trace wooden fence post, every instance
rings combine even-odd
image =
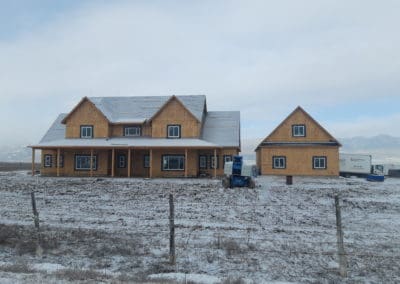
[[[36,205],[35,195],[33,190],[31,190],[31,200],[33,212],[34,218],[34,224],[36,229],[39,230],[39,214],[37,210]]]
[[[170,213],[169,217],[170,237],[170,247],[169,258],[171,266],[176,264],[175,247],[175,234],[174,215],[174,203],[173,196],[171,193],[169,196],[169,205]]]
[[[34,223],[36,230],[37,244],[36,255],[38,256],[42,256],[43,250],[41,246],[41,240],[39,224],[39,214],[36,207],[36,201],[34,191],[32,188],[31,193],[31,199],[32,207],[34,218]]]
[[[341,218],[341,212],[339,202],[339,196],[335,194],[335,200],[336,216],[337,236],[338,258],[339,256],[339,272],[342,277],[347,277],[347,262],[346,255],[344,250],[343,235],[342,225]]]

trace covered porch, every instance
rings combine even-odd
[[[226,157],[237,154],[237,150],[226,151],[219,147],[136,147],[116,145],[109,147],[68,147],[64,146],[42,147],[38,147],[32,146],[32,175],[34,175],[36,170],[35,166],[36,150],[41,150],[41,174],[51,176],[85,176],[92,177],[97,176],[120,177],[143,177],[147,178],[164,177],[196,177],[204,174],[211,177],[216,177],[223,174],[223,165]]]

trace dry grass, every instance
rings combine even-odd
[[[27,263],[23,262],[19,262],[17,263],[5,265],[1,265],[0,268],[1,271],[15,273],[30,273],[34,272],[33,270]]]
[[[27,170],[31,170],[31,163],[25,162],[0,162],[0,172],[5,171],[12,171]],[[38,169],[40,168],[40,164],[35,164],[35,168]]]
[[[103,273],[98,272],[94,270],[86,270],[77,268],[75,269],[64,269],[57,271],[56,276],[60,279],[66,279],[70,281],[86,281],[91,280],[100,281],[110,279],[110,276],[107,275]]]

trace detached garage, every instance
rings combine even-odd
[[[325,176],[339,176],[339,148],[341,144],[304,110],[299,106],[268,136],[260,143],[256,149],[256,153],[257,165],[262,175],[278,175]]]

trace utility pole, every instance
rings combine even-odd
[[[337,237],[338,256],[339,258],[339,272],[342,277],[347,277],[347,260],[346,255],[344,250],[343,235],[342,225],[341,218],[341,211],[339,203],[339,196],[335,194],[335,199],[336,217]]]

